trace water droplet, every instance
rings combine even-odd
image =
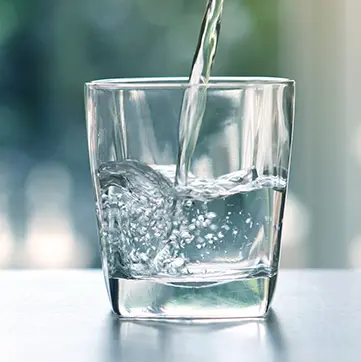
[[[201,244],[197,244],[196,247],[198,250],[202,248],[202,245]]]
[[[220,238],[223,238],[224,236],[225,235],[221,232],[220,232],[216,235]]]
[[[247,223],[245,224],[249,224],[251,222],[251,218],[249,217],[248,217],[245,222]]]

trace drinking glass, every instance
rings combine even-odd
[[[275,288],[278,273],[282,224],[288,181],[294,117],[294,81],[282,78],[214,77],[207,84],[189,85],[186,78],[151,78],[98,80],[86,84],[86,104],[89,157],[94,188],[103,272],[113,312],[119,316],[131,318],[212,320],[222,318],[243,318],[264,317],[268,311]],[[180,125],[182,101],[194,96],[189,104],[193,118]]]

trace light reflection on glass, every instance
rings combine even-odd
[[[109,332],[104,340],[109,359],[126,360],[139,360],[183,362],[189,360],[220,361],[234,362],[242,360],[249,361],[257,361],[261,360],[279,362],[286,361],[287,352],[282,327],[275,313],[271,310],[267,320],[232,321],[197,324],[178,321],[172,323],[152,322],[136,322],[122,321],[110,315],[107,321]],[[142,348],[136,348],[138,342],[142,340]]]

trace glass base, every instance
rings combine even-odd
[[[269,277],[260,277],[241,279],[235,279],[219,282],[189,282],[185,283],[171,282],[165,284],[155,280],[123,279],[108,279],[108,290],[113,312],[120,317],[136,319],[163,319],[190,320],[249,318],[260,318],[265,316],[269,308],[276,284],[277,275]]]

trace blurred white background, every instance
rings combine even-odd
[[[0,62],[2,70],[0,76],[0,267],[30,268],[99,267],[96,226],[92,189],[88,162],[83,104],[83,82],[98,78],[142,76],[182,76],[188,74],[206,1],[200,0],[66,0],[0,0]],[[319,267],[340,268],[361,266],[361,122],[359,114],[361,94],[361,21],[361,1],[355,0],[225,0],[225,9],[214,75],[261,75],[291,77],[297,81],[296,120],[289,195],[287,203],[281,263],[283,267]]]

